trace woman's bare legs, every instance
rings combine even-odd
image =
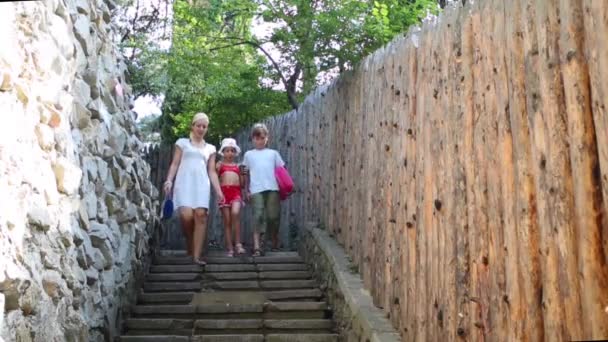
[[[203,208],[198,208],[194,210],[194,223],[193,246],[193,258],[195,261],[201,260],[201,255],[206,236],[207,226],[207,209]]]
[[[225,246],[229,254],[233,253],[232,234],[232,223],[231,216],[230,207],[224,207],[222,208],[221,208],[223,219],[224,228]]]
[[[179,210],[180,222],[182,230],[186,240],[186,245],[187,255],[192,257],[193,249],[193,231],[195,222],[194,221],[194,212],[192,208],[185,207],[181,207]]]

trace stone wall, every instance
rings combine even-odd
[[[137,137],[133,114],[129,109],[131,91],[124,78],[126,68],[112,42],[111,12],[115,5],[111,0],[50,0],[46,1],[0,3],[0,111],[2,118],[0,126],[0,279],[0,336],[7,341],[110,341],[119,328],[118,323],[135,291],[149,251],[149,244],[157,218],[157,191],[149,181],[150,168],[138,154],[142,144]]]

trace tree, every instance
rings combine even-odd
[[[127,81],[133,86],[134,98],[145,95],[158,96],[164,92],[165,77],[166,49],[162,45],[169,45],[171,29],[170,12],[172,0],[121,0],[112,11],[112,20],[117,30],[116,41],[127,65],[128,75]]]
[[[115,10],[117,21],[125,26],[118,35],[121,48],[126,57],[135,96],[164,94],[163,114],[159,120],[163,139],[169,142],[189,130],[189,120],[195,112],[206,111],[212,119],[209,140],[215,141],[232,133],[237,129],[267,116],[282,113],[290,108],[297,109],[301,98],[321,82],[355,66],[361,59],[422,19],[429,12],[438,11],[436,0],[177,0],[123,0],[132,10]],[[253,36],[251,29],[253,20],[272,25],[270,33],[263,37]],[[170,8],[173,14],[172,20],[167,19]],[[277,84],[283,85],[283,90],[277,90]]]
[[[252,4],[245,1],[212,1],[207,3],[176,0],[174,4],[174,18],[172,46],[167,59],[167,87],[161,122],[164,138],[172,142],[177,136],[184,135],[190,128],[190,119],[196,112],[203,111],[210,116],[212,128],[209,132],[208,139],[213,142],[218,142],[220,138],[230,135],[243,126],[250,124],[267,116],[281,113],[289,109],[284,93],[264,87],[259,83],[264,74],[265,59],[258,54],[255,48],[247,44],[240,44],[225,48],[216,48],[220,39],[224,43],[232,37],[249,37],[251,22]]]
[[[266,23],[274,25],[269,36],[261,39],[250,36],[210,36],[213,45],[212,49],[223,49],[243,45],[250,45],[264,54],[272,67],[268,68],[270,79],[282,83],[292,108],[298,109],[298,91],[306,95],[319,83],[318,74],[328,72],[339,73],[351,68],[362,58],[392,39],[398,34],[405,31],[413,24],[417,23],[430,12],[436,12],[438,7],[436,0],[305,0],[253,0],[257,7],[248,9],[236,15],[252,16],[249,11],[256,11],[255,16]],[[264,46],[271,43],[273,50],[280,52],[280,57],[275,60]],[[252,1],[242,0],[248,3]]]

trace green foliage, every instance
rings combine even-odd
[[[345,0],[328,1],[322,12],[315,16],[317,23],[317,41],[315,54],[321,61],[320,65],[322,71],[337,67],[341,72],[357,64],[360,60],[391,40],[397,35],[407,31],[409,27],[418,23],[429,13],[437,13],[437,4],[435,0],[383,0],[367,1]]]
[[[332,76],[356,65],[361,59],[420,21],[429,12],[437,12],[437,0],[172,0],[173,20],[171,26],[171,47],[163,50],[157,40],[151,38],[150,27],[162,28],[157,11],[145,17],[151,25],[132,18],[133,30],[126,30],[122,37],[122,46],[127,55],[132,84],[136,95],[164,95],[163,114],[158,121],[164,142],[171,143],[179,136],[186,136],[190,128],[190,119],[197,112],[206,112],[211,120],[208,140],[216,143],[222,138],[233,134],[242,127],[269,116],[285,112],[293,107],[327,75]],[[256,19],[265,23],[272,23],[269,36],[261,39],[251,34],[252,21]],[[261,85],[264,79],[283,84],[282,92]],[[170,0],[145,0],[157,4],[159,9]],[[139,5],[142,0],[122,0]],[[278,57],[266,50],[278,51]]]
[[[164,140],[172,143],[177,137],[187,135],[190,129],[190,120],[194,114],[202,111],[210,116],[210,129],[206,139],[216,144],[222,138],[233,134],[241,128],[267,116],[281,113],[289,109],[288,105],[283,93],[262,87],[259,80],[264,74],[264,60],[253,47],[245,44],[235,45],[228,48],[217,48],[219,44],[227,44],[231,42],[231,37],[241,37],[249,35],[251,16],[245,14],[254,11],[250,2],[233,0],[225,1],[210,1],[205,5],[193,6],[182,0],[175,0],[174,9],[173,44],[168,56],[167,70],[168,74],[166,96],[163,106],[162,131]]]
[[[150,115],[143,118],[139,121],[137,125],[139,130],[140,137],[144,142],[151,143],[161,143],[160,128],[160,115]]]

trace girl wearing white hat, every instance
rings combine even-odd
[[[222,141],[219,153],[222,157],[222,161],[217,163],[217,170],[220,180],[220,186],[224,196],[224,200],[219,203],[223,218],[225,243],[228,257],[234,257],[235,248],[237,254],[243,254],[246,252],[242,245],[240,238],[240,209],[242,205],[241,188],[243,182],[240,173],[239,167],[235,160],[241,151],[234,138],[225,138]],[[233,249],[232,239],[233,241],[233,233],[236,244]]]
[[[215,167],[215,159],[216,149],[214,145],[205,142],[204,137],[207,132],[209,120],[206,114],[198,113],[193,118],[191,128],[190,138],[181,138],[177,140],[174,155],[163,188],[166,194],[173,193],[174,206],[178,209],[182,230],[185,236],[188,255],[192,256],[194,262],[200,265],[206,265],[201,256],[202,250],[205,239],[207,227],[207,214],[209,206],[210,190],[210,185],[212,185],[218,197],[218,201],[223,201],[223,197]]]

